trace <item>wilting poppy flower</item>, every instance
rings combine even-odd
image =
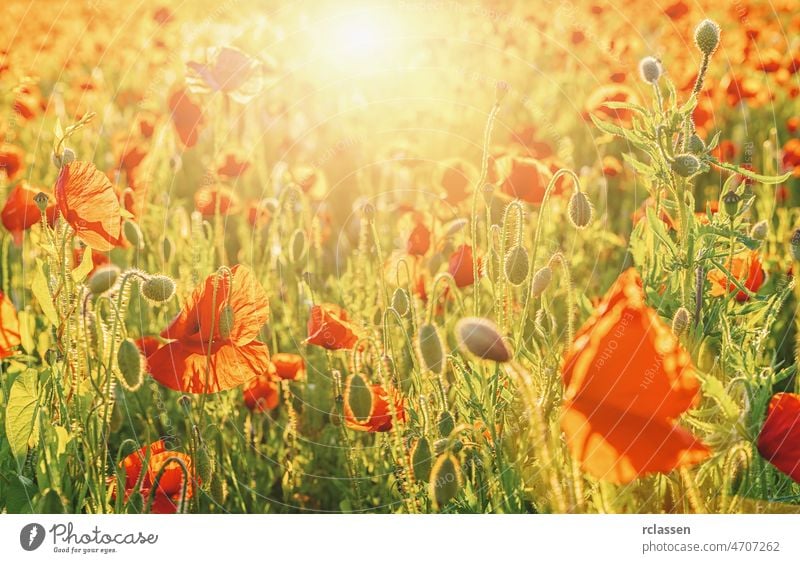
[[[268,301],[266,293],[250,270],[237,264],[231,270],[232,275],[210,275],[194,291],[175,320],[161,332],[161,337],[172,340],[148,357],[149,372],[158,382],[172,389],[187,393],[212,393],[236,387],[265,372],[270,367],[268,347],[255,339],[268,317]]]
[[[103,251],[110,250],[117,244],[120,235],[121,215],[119,201],[111,183],[108,178],[90,162],[74,161],[62,167],[56,183],[55,194],[58,210],[74,230],[79,238],[94,249]]]
[[[0,358],[4,358],[10,356],[13,352],[13,348],[21,343],[20,334],[20,328],[16,310],[13,304],[4,293],[0,289]]]
[[[463,244],[452,253],[449,259],[448,271],[453,277],[457,287],[461,288],[471,285],[475,282],[473,264],[473,254],[471,246]],[[480,260],[478,257],[478,269],[480,272]]]
[[[670,329],[645,302],[640,278],[633,268],[621,275],[606,295],[595,313],[578,331],[573,345],[566,355],[562,375],[566,387],[561,422],[571,454],[578,460],[585,471],[597,478],[618,483],[627,483],[642,475],[657,472],[664,473],[699,462],[710,454],[708,448],[689,432],[676,424],[674,419],[698,402],[700,387],[690,358]]]
[[[216,214],[218,210],[221,215],[227,215],[237,209],[238,205],[238,199],[234,193],[229,189],[221,186],[212,186],[199,190],[195,195],[195,208],[205,217],[212,217]]]
[[[0,172],[4,172],[9,181],[13,180],[24,167],[24,154],[21,149],[12,145],[7,144],[3,145],[0,145]]]
[[[275,366],[271,364],[267,370],[262,373],[257,377],[250,380],[247,384],[243,392],[245,406],[252,411],[265,412],[275,409],[278,405],[280,401],[280,393]]]
[[[274,353],[271,359],[274,366],[276,375],[281,379],[290,380],[303,379],[305,372],[305,364],[303,359],[300,355],[291,353]]]
[[[251,165],[250,161],[235,152],[227,152],[223,157],[221,162],[217,170],[218,174],[225,177],[232,178],[241,176]]]
[[[320,346],[329,350],[352,349],[358,339],[355,328],[348,320],[347,313],[339,305],[327,304],[317,305],[312,307],[307,326],[309,335],[305,342],[309,344]]]
[[[777,393],[772,398],[769,405],[767,416],[758,438],[757,447],[761,456],[795,481],[800,483],[800,395],[792,393]]]
[[[168,99],[168,105],[175,128],[181,141],[187,148],[191,148],[197,143],[200,131],[205,120],[202,108],[191,96],[189,92],[184,88],[179,88],[172,91]]]
[[[389,401],[393,401],[395,414],[398,421],[406,422],[403,400],[401,394],[391,387],[388,392],[380,384],[374,384],[370,386],[372,398],[370,415],[366,420],[358,420],[352,411],[346,400],[344,404],[345,423],[348,428],[359,431],[373,432],[385,432],[391,430],[393,426],[393,420],[391,407]]]
[[[501,190],[509,196],[537,205],[542,203],[546,189],[553,175],[548,166],[538,160],[511,155],[506,155],[496,161],[496,168]]]
[[[15,244],[20,245],[22,242],[22,236],[24,231],[41,221],[42,215],[34,199],[40,190],[32,189],[24,181],[14,186],[10,192],[0,215],[4,227],[12,234]]]
[[[173,460],[168,462],[170,458],[180,459],[186,467],[189,477],[186,483],[185,501],[193,497],[193,482],[196,478],[193,473],[193,465],[191,456],[179,452],[167,451],[163,440],[159,440],[128,455],[120,464],[120,468],[125,471],[124,492],[124,497],[126,501],[130,498],[131,494],[137,491],[136,486],[141,477],[141,483],[138,490],[146,504],[152,493],[153,499],[150,512],[160,514],[168,514],[177,512],[184,484],[184,473],[179,464]],[[110,486],[112,499],[116,499],[116,477],[111,477],[107,480]],[[160,471],[161,473],[157,490],[153,493],[152,488]],[[161,471],[166,463],[166,468]]]
[[[207,52],[206,63],[194,62],[188,62],[187,65],[207,87],[214,91],[220,91],[230,95],[238,101],[244,102],[258,92],[261,87],[261,79],[264,68],[262,63],[239,50],[231,47],[221,47],[211,49]]]
[[[766,278],[758,252],[754,250],[741,252],[733,257],[733,264],[727,264],[728,270],[740,284],[751,292],[756,293],[763,284]],[[708,272],[708,278],[711,283],[711,296],[718,297],[736,291],[736,300],[740,302],[748,301],[749,297],[747,293],[737,289],[735,284],[729,279],[727,274],[718,269]]]
[[[409,236],[406,247],[407,253],[416,256],[422,256],[429,250],[431,241],[431,232],[422,222],[418,222]]]

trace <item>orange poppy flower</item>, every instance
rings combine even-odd
[[[57,180],[55,190],[56,201],[59,212],[75,231],[77,236],[88,245],[97,250],[104,251],[111,250],[117,243],[120,235],[121,211],[118,198],[109,179],[90,162],[74,161],[62,167]]]
[[[235,178],[241,176],[251,165],[250,161],[235,152],[231,151],[226,153],[223,157],[221,163],[217,169],[219,175],[230,178]]]
[[[370,390],[372,395],[371,410],[370,414],[366,421],[357,419],[346,401],[344,405],[345,423],[348,428],[355,430],[373,433],[390,431],[393,426],[393,419],[389,401],[393,400],[395,414],[399,422],[406,422],[403,397],[393,387],[386,391],[380,384],[372,384]]]
[[[4,172],[8,180],[10,181],[16,178],[17,174],[24,169],[24,154],[22,150],[16,146],[5,144],[7,145],[0,145],[0,172]]]
[[[191,477],[186,484],[185,501],[193,497],[193,481],[197,479],[193,472],[192,458],[188,455],[179,452],[167,451],[163,440],[159,440],[147,446],[145,446],[123,459],[119,466],[125,471],[124,496],[126,502],[136,490],[136,485],[141,477],[141,483],[138,491],[142,496],[145,503],[149,500],[156,477],[169,458],[176,458],[182,460]],[[162,514],[169,514],[177,511],[183,488],[184,472],[176,461],[170,461],[162,473],[158,483],[158,488],[153,495],[151,513]],[[111,489],[111,498],[116,499],[116,477],[109,477],[108,482]],[[147,460],[147,467],[143,466]]]
[[[280,392],[277,377],[276,369],[274,365],[270,365],[267,370],[262,373],[257,377],[250,380],[246,386],[243,393],[245,406],[251,411],[264,412],[275,409],[278,405],[280,401]]]
[[[796,482],[800,483],[800,395],[793,393],[777,393],[772,398],[769,405],[767,416],[758,438],[757,447],[761,456]]]
[[[211,186],[199,190],[195,195],[195,208],[205,217],[213,217],[219,207],[219,213],[223,216],[235,211],[238,207],[238,199],[232,190],[221,186]]]
[[[304,341],[309,344],[320,346],[329,350],[352,349],[358,339],[355,327],[349,322],[346,311],[337,305],[327,303],[320,305],[316,305],[312,307],[307,325],[309,337]]]
[[[546,189],[553,175],[549,167],[540,161],[530,158],[521,157],[513,155],[507,155],[497,160],[495,164],[500,185],[502,191],[512,197],[537,205],[542,203]]]
[[[452,275],[455,280],[456,286],[460,288],[472,285],[475,281],[473,267],[473,254],[471,246],[463,244],[452,253],[449,259],[448,272]],[[481,261],[478,257],[478,266],[479,272]]]
[[[268,317],[268,301],[266,293],[250,270],[237,264],[231,270],[232,276],[222,275],[210,275],[194,291],[175,320],[161,332],[161,337],[172,340],[148,357],[149,372],[158,382],[172,389],[186,393],[214,393],[236,387],[266,371],[270,365],[268,347],[255,339]]]
[[[758,252],[754,250],[741,252],[733,257],[733,264],[727,264],[728,270],[745,288],[754,293],[758,291],[763,284],[766,278]],[[711,295],[716,298],[737,290],[736,299],[740,303],[749,300],[748,294],[743,291],[737,289],[735,285],[723,271],[714,269],[708,273],[708,278],[711,284]]]
[[[0,289],[0,358],[4,358],[10,356],[13,352],[13,348],[21,343],[19,323],[16,310],[13,304],[4,293]]]
[[[172,91],[168,99],[168,105],[173,123],[177,133],[181,141],[185,147],[190,148],[197,144],[200,132],[205,120],[203,111],[199,103],[197,103],[185,88],[177,88]]]
[[[429,250],[431,241],[431,232],[422,222],[418,222],[409,236],[406,247],[407,253],[416,256],[423,256]]]
[[[273,355],[271,360],[275,368],[275,373],[280,379],[291,380],[303,379],[305,374],[305,364],[303,359],[300,355],[291,353],[285,353],[281,352]]]
[[[191,61],[186,64],[206,86],[215,92],[220,91],[230,95],[239,101],[245,101],[260,89],[263,67],[262,63],[239,50],[231,47],[220,47],[208,50],[205,63]]]
[[[710,454],[708,448],[689,432],[677,425],[673,420],[698,402],[699,386],[690,357],[658,314],[646,305],[638,273],[632,267],[621,275],[606,295],[595,313],[578,331],[573,346],[566,354],[562,376],[566,387],[561,422],[571,454],[581,463],[583,470],[597,478],[618,483],[627,483],[642,475],[657,472],[664,473],[699,462]]]
[[[23,232],[31,227],[41,221],[42,215],[34,199],[40,190],[30,188],[27,183],[23,181],[13,187],[7,199],[0,215],[3,225],[12,235],[15,244],[20,245],[22,241]]]

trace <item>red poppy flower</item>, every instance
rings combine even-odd
[[[395,414],[398,421],[402,422],[406,421],[403,398],[401,394],[391,387],[388,391],[378,384],[372,384],[370,388],[372,396],[370,416],[365,421],[356,419],[346,400],[344,404],[345,423],[348,428],[359,431],[372,432],[385,432],[391,430],[393,426],[392,412],[389,401],[393,400]]]
[[[422,222],[418,222],[409,236],[406,247],[408,254],[419,256],[426,254],[430,247],[431,239],[431,232]]]
[[[161,346],[162,342],[157,336],[143,336],[133,341],[134,343],[144,357],[146,358],[158,350]]]
[[[792,393],[777,393],[772,398],[769,405],[767,416],[758,438],[757,447],[760,455],[796,482],[800,483],[800,395]]]
[[[636,103],[638,99],[634,91],[630,88],[621,84],[603,85],[594,90],[587,100],[585,107],[585,115],[587,119],[591,113],[600,119],[608,120],[609,119],[618,121],[624,124],[630,123],[632,116],[632,111],[625,109],[614,109],[607,106],[606,102],[613,102]]]
[[[229,189],[221,186],[212,186],[199,190],[195,195],[195,208],[205,217],[213,217],[219,208],[219,213],[223,216],[235,211],[238,207],[238,199],[234,193]]]
[[[257,377],[250,380],[247,384],[243,393],[245,405],[251,411],[265,412],[275,409],[278,405],[280,401],[280,393],[275,366],[271,364],[267,370],[262,373]]]
[[[729,271],[740,284],[753,293],[757,292],[767,278],[758,253],[758,250],[741,252],[733,257],[733,264],[727,265]],[[711,295],[716,298],[737,290],[736,300],[741,303],[749,300],[748,294],[743,291],[737,289],[735,284],[729,279],[726,273],[716,269],[708,272],[708,278],[711,283]]]
[[[496,168],[501,190],[509,196],[537,205],[542,203],[546,189],[553,175],[549,167],[538,160],[511,155],[507,155],[496,160]]]
[[[251,165],[250,161],[235,152],[228,152],[223,156],[222,161],[217,170],[218,174],[225,177],[232,178],[241,176]]]
[[[305,342],[309,344],[320,346],[329,350],[352,349],[357,341],[356,329],[348,320],[347,313],[339,306],[328,303],[312,307],[307,326],[309,335]]]
[[[184,501],[193,497],[193,482],[198,478],[194,475],[192,459],[189,455],[172,451],[167,451],[162,440],[158,441],[144,447],[129,455],[120,463],[120,467],[125,471],[124,496],[126,502],[132,493],[136,492],[136,484],[141,479],[141,483],[138,490],[146,503],[153,494],[151,513],[164,514],[169,514],[177,511],[183,489],[184,473],[180,466],[177,462],[167,460],[174,458],[180,459],[185,465],[189,475]],[[116,499],[116,478],[111,476],[108,480],[111,491],[111,498]],[[152,493],[152,488],[156,478],[166,463],[166,467],[161,474],[156,492]],[[147,467],[143,466],[147,460]]]
[[[0,145],[0,173],[4,172],[8,180],[10,181],[16,178],[17,174],[24,168],[24,154],[22,150],[16,146],[5,144],[7,145]]]
[[[263,200],[250,203],[247,208],[247,216],[249,224],[254,227],[261,227],[266,225],[269,221],[271,217],[271,212]]]
[[[175,128],[181,141],[187,148],[191,148],[197,143],[200,132],[205,120],[203,111],[199,103],[195,102],[189,93],[185,88],[179,88],[172,91],[168,100],[168,105]]]
[[[679,0],[671,4],[664,9],[664,14],[668,16],[671,20],[678,20],[682,18],[689,13],[689,6],[683,0]]]
[[[20,334],[20,328],[16,310],[13,304],[7,296],[0,289],[0,358],[4,358],[10,356],[13,352],[13,348],[21,343]]]
[[[456,286],[460,288],[472,285],[475,281],[473,267],[473,254],[471,246],[463,244],[452,253],[449,260],[448,272],[452,275],[455,280]],[[478,270],[480,270],[481,259],[478,257]]]
[[[291,353],[277,353],[272,356],[271,361],[275,368],[275,373],[280,379],[293,380],[302,379],[305,374],[305,364],[303,359],[300,355]]]
[[[437,171],[435,184],[444,190],[445,199],[448,203],[457,204],[465,200],[471,192],[471,185],[475,176],[475,171],[472,166],[460,159],[452,159],[443,163],[441,168]]]
[[[642,475],[657,472],[664,473],[699,462],[710,454],[708,448],[690,433],[676,424],[674,419],[698,402],[699,386],[690,357],[658,314],[644,303],[644,295],[637,271],[630,269],[621,275],[606,295],[595,314],[578,331],[573,345],[566,355],[562,375],[566,387],[561,422],[571,454],[581,463],[583,470],[598,478],[618,483],[627,483]]]
[[[0,218],[5,228],[12,234],[15,244],[20,245],[22,241],[23,232],[31,227],[41,221],[42,215],[34,199],[40,190],[30,188],[26,182],[21,182],[13,187],[0,214]]]
[[[220,91],[230,95],[239,101],[243,102],[256,93],[260,87],[263,68],[262,63],[239,50],[231,47],[221,47],[208,50],[205,63],[191,61],[186,64],[205,85],[213,91]]]
[[[89,246],[102,251],[111,250],[118,241],[120,235],[121,215],[119,201],[111,183],[108,178],[90,162],[74,161],[62,167],[56,183],[55,192],[56,201],[59,212],[75,231],[77,236]]]
[[[238,264],[231,269],[232,276],[222,275],[211,275],[195,289],[177,317],[160,335],[164,338],[172,340],[147,358],[151,375],[160,383],[172,389],[187,393],[214,393],[236,387],[265,372],[269,367],[269,353],[266,345],[255,340],[268,317],[268,301],[266,293],[250,270]]]

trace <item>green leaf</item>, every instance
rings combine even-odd
[[[710,158],[709,160],[713,165],[723,169],[731,171],[758,182],[764,184],[770,185],[779,184],[784,182],[791,177],[792,172],[786,172],[785,174],[778,176],[772,176],[762,175],[738,166],[721,162],[714,158]]]
[[[6,407],[5,426],[5,433],[11,448],[12,455],[17,458],[18,462],[25,456],[30,442],[36,440],[36,418],[38,410],[38,394],[37,390],[38,378],[38,372],[34,369],[28,369],[18,376],[12,385]]]
[[[718,378],[698,372],[696,373],[701,381],[701,387],[704,396],[712,398],[721,409],[728,420],[734,420],[738,418],[739,414],[739,408],[734,400],[730,396]]]
[[[34,275],[33,283],[31,288],[34,296],[37,300],[43,312],[49,321],[55,326],[59,326],[59,317],[57,313],[51,297],[47,281],[44,273],[42,261],[36,258],[36,271]]]
[[[81,262],[78,267],[72,270],[72,278],[77,283],[82,283],[91,271],[93,267],[92,251],[85,251],[83,255]]]
[[[640,105],[632,103],[624,102],[608,101],[601,104],[610,109],[620,109],[631,110],[636,111],[642,114],[646,114],[646,110]]]
[[[677,255],[677,248],[667,232],[663,221],[659,219],[656,215],[654,207],[648,206],[646,210],[649,225],[653,233],[670,251],[673,257]]]

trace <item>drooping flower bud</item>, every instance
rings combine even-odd
[[[705,55],[710,56],[717,49],[720,39],[720,27],[716,22],[706,19],[699,23],[695,30],[694,37],[695,43],[700,51]]]
[[[360,423],[366,423],[369,419],[372,412],[373,404],[373,396],[371,388],[360,374],[354,374],[350,378],[346,385],[345,394],[345,400],[356,421]]]
[[[516,245],[507,252],[504,261],[504,269],[507,280],[514,286],[518,286],[524,283],[528,276],[529,264],[529,258],[527,250],[523,245]]]
[[[139,388],[143,381],[145,363],[138,348],[131,339],[125,339],[120,344],[117,356],[117,363],[119,371],[121,375],[120,382],[128,391],[133,391]]]
[[[676,312],[673,318],[672,325],[672,330],[675,335],[679,337],[684,333],[689,325],[691,315],[685,307],[680,307]]]
[[[87,285],[91,293],[95,295],[101,294],[109,290],[116,282],[119,277],[120,269],[115,265],[106,265],[98,267],[88,280]]]
[[[423,436],[416,443],[411,454],[412,462],[412,466],[414,479],[419,482],[425,482],[429,481],[433,462],[433,456],[429,440]]]
[[[445,354],[443,345],[437,329],[433,324],[428,323],[420,326],[418,337],[418,345],[420,356],[425,367],[429,370],[437,374],[441,374],[444,369],[444,358]]]
[[[140,250],[144,247],[143,235],[139,227],[134,221],[126,220],[123,224],[123,233],[125,238],[135,249]]]
[[[148,278],[141,286],[141,294],[151,302],[160,303],[168,301],[173,295],[175,291],[175,283],[170,277],[160,274],[156,274]]]
[[[456,335],[460,346],[479,358],[503,363],[511,360],[512,354],[507,344],[503,339],[497,326],[488,319],[473,317],[460,319],[456,325]]]
[[[448,411],[443,411],[440,415],[437,423],[439,434],[441,438],[447,438],[455,427],[455,421],[452,414]]]
[[[541,296],[549,285],[552,279],[552,269],[548,266],[544,266],[535,273],[533,277],[532,288],[532,297],[537,298]]]
[[[753,239],[757,240],[762,241],[766,239],[769,233],[769,224],[767,220],[762,220],[758,222],[751,228],[750,235]]]
[[[429,493],[434,502],[435,507],[438,509],[442,508],[457,495],[461,487],[461,473],[460,464],[453,454],[446,453],[438,458],[431,472]]]
[[[404,288],[397,288],[394,292],[392,298],[392,306],[397,312],[400,316],[404,316],[408,313],[410,306],[410,302],[409,298],[408,293]]]
[[[660,61],[654,57],[650,56],[644,58],[640,61],[639,68],[640,74],[643,80],[648,83],[653,84],[657,82],[662,74],[662,67]]]
[[[591,221],[593,212],[591,204],[585,194],[580,191],[575,191],[569,201],[568,208],[568,213],[570,221],[576,229],[581,229],[586,228]]]
[[[296,229],[293,234],[290,243],[290,259],[293,264],[300,264],[305,257],[307,249],[307,242],[306,235],[301,229]]]

